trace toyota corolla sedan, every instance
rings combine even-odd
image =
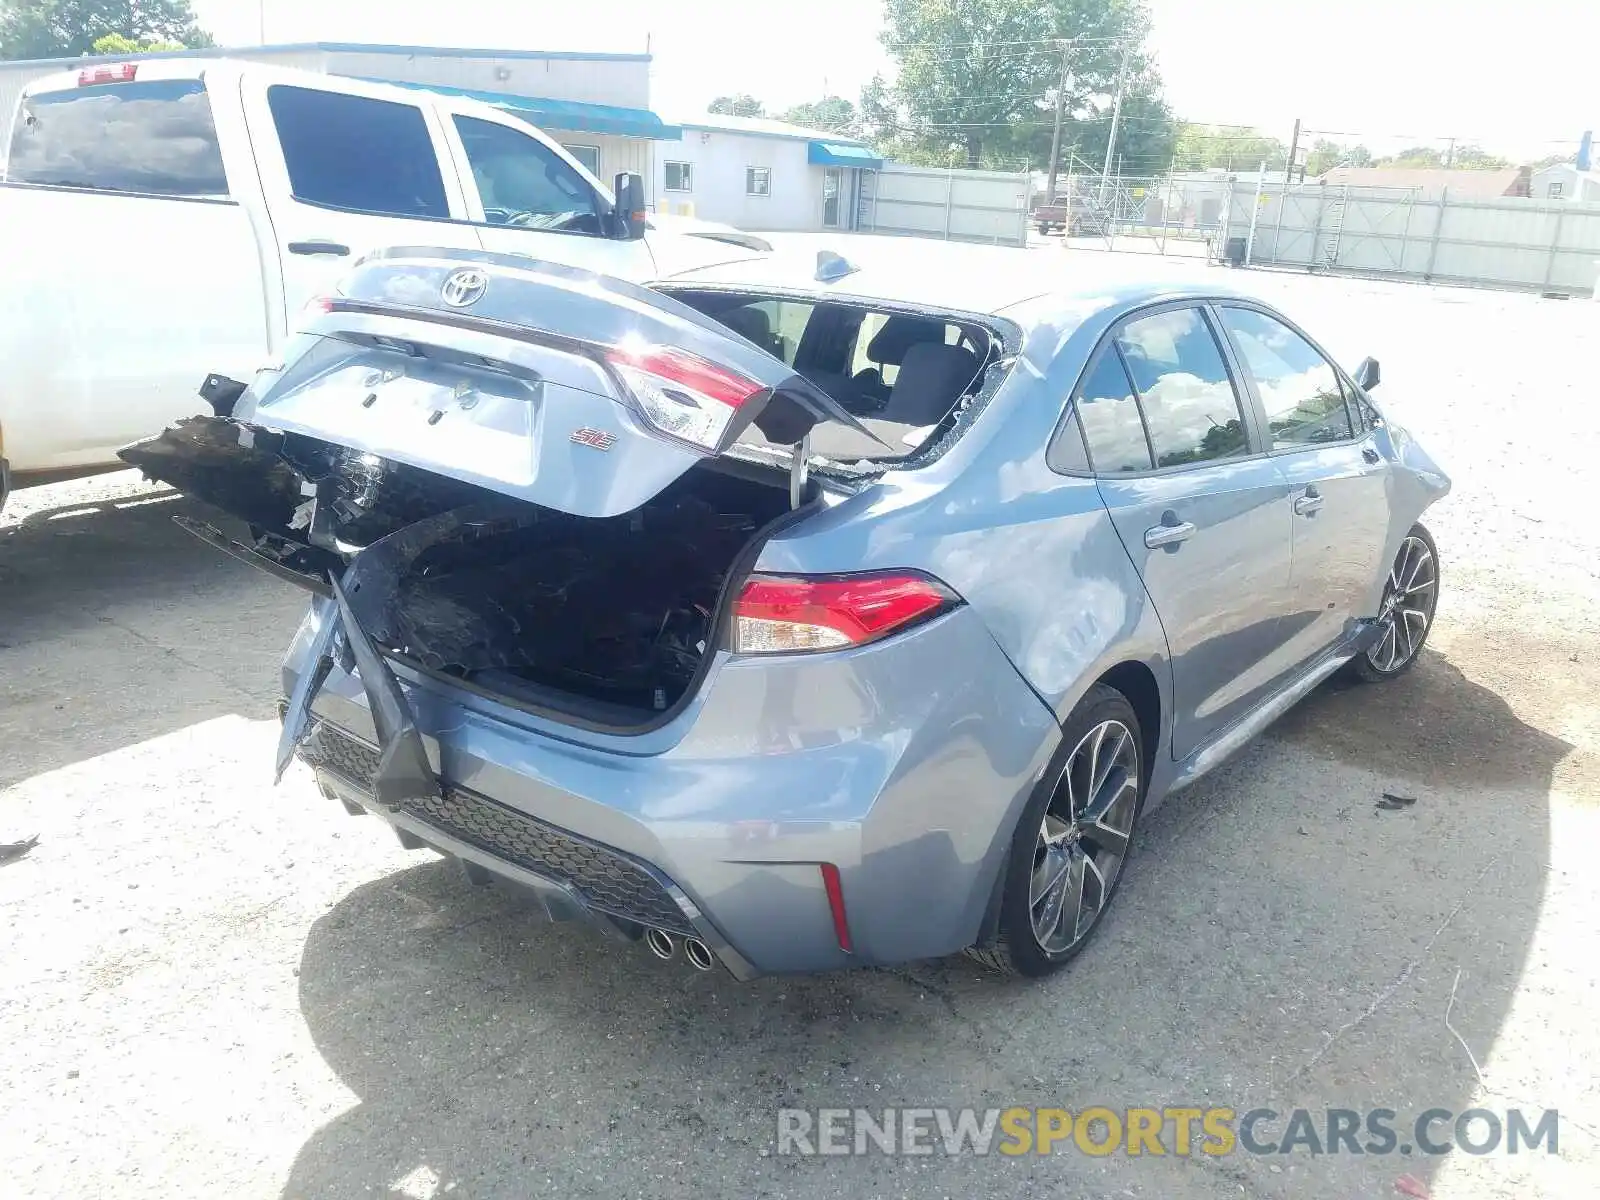
[[[284,666],[280,775],[298,753],[328,799],[391,824],[404,844],[454,856],[472,880],[521,884],[547,912],[741,978],[969,953],[995,968],[1040,977],[1070,961],[1103,922],[1150,809],[1214,767],[1337,670],[1382,682],[1412,667],[1428,636],[1440,590],[1438,551],[1419,518],[1450,481],[1373,399],[1377,363],[1347,373],[1280,311],[1220,288],[1092,279],[952,268],[941,248],[909,244],[877,265],[866,241],[845,257],[763,255],[644,286],[526,259],[409,248],[372,256],[310,314],[283,359],[246,387],[213,376],[202,393],[214,408],[124,452],[129,462],[244,519],[249,543],[191,521],[200,537],[312,593]]]

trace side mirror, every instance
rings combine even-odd
[[[613,215],[612,236],[619,240],[637,240],[644,237],[646,225],[644,185],[641,175],[625,172],[616,174],[614,182],[615,204]]]
[[[1379,361],[1369,356],[1362,361],[1354,373],[1354,380],[1363,391],[1370,392],[1378,386],[1381,381],[1381,373]]]

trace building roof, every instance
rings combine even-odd
[[[860,139],[844,134],[811,129],[770,118],[745,117],[722,114],[702,113],[674,122],[686,130],[736,133],[757,136],[809,141],[819,141],[839,145],[865,145]]]
[[[1450,170],[1433,168],[1369,167],[1334,167],[1317,178],[1328,184],[1408,190],[1437,194],[1448,188],[1453,195],[1489,197],[1527,194],[1528,169],[1516,167],[1496,170]]]
[[[227,57],[233,53],[259,53],[320,51],[339,53],[358,53],[409,56],[418,54],[442,58],[471,58],[627,62],[651,63],[653,57],[647,53],[624,53],[440,47],[336,42],[297,42],[254,46],[220,47],[171,51],[151,51],[140,53],[9,61],[0,63],[0,68],[46,68],[104,61],[126,61],[130,59],[209,58]]]

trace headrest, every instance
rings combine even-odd
[[[965,347],[947,345],[941,342],[923,342],[908,347],[882,418],[918,427],[938,424],[951,409],[977,376],[981,365],[977,355]]]
[[[906,353],[912,346],[923,343],[943,344],[945,339],[945,324],[931,319],[891,314],[884,324],[873,337],[867,348],[867,356],[871,361],[885,365],[898,365],[905,361]]]
[[[770,319],[767,313],[759,308],[744,306],[727,311],[720,316],[721,323],[743,337],[765,350],[770,349],[772,343]]]

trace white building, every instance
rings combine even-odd
[[[748,230],[854,229],[857,225],[862,171],[882,168],[883,160],[858,139],[767,119],[704,114],[680,122],[681,141],[661,141],[656,148],[654,192],[659,211],[726,223]]]
[[[1600,175],[1592,171],[1579,171],[1573,163],[1561,163],[1533,171],[1530,182],[1530,196],[1540,200],[1555,199],[1600,200]]]
[[[605,182],[621,171],[637,172],[645,179],[648,198],[656,138],[678,139],[679,132],[649,110],[649,55],[451,48],[318,42],[231,49],[160,52],[148,55],[0,62],[0,118],[6,133],[23,87],[36,78],[89,62],[146,58],[225,57],[463,94],[520,115],[558,140]],[[0,137],[0,166],[10,137]]]

